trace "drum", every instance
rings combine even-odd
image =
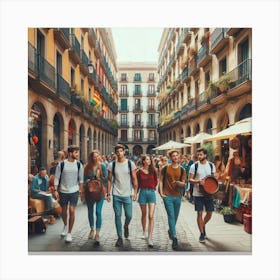
[[[206,193],[212,195],[218,192],[219,188],[219,184],[217,180],[214,176],[208,176],[204,178],[205,182],[203,188],[205,192]]]

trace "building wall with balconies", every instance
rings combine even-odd
[[[159,82],[157,87],[159,92],[158,96],[159,104],[159,134],[160,144],[172,140],[183,141],[185,137],[194,136],[199,132],[217,133],[226,127],[233,124],[242,118],[251,116],[252,92],[252,30],[248,28],[166,28],[163,33],[159,48],[159,60],[158,64]],[[215,154],[221,154],[222,141],[215,141]],[[194,153],[199,145],[193,144],[191,148],[185,148],[182,152]],[[221,86],[226,83],[226,87]]]
[[[127,150],[130,155],[139,155],[145,153],[153,153],[152,148],[156,147],[158,138],[156,129],[158,121],[157,112],[157,99],[156,86],[158,79],[155,63],[130,62],[128,63],[119,63],[118,68],[119,108],[119,115],[118,119],[120,126],[118,137],[118,141],[126,146]]]
[[[29,172],[42,165],[49,167],[52,161],[56,159],[57,152],[62,149],[66,150],[69,144],[75,144],[80,146],[80,159],[86,161],[89,153],[95,148],[99,149],[102,154],[108,154],[112,152],[117,140],[117,125],[116,117],[118,109],[118,99],[116,77],[117,70],[116,65],[116,57],[110,29],[76,28],[28,28],[28,98],[29,126],[28,130],[29,140]],[[93,67],[93,73],[89,73],[88,67],[91,63]]]

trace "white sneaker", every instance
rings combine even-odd
[[[72,237],[71,233],[67,233],[65,241],[68,242],[72,242]]]
[[[154,240],[150,239],[149,238],[148,243],[149,248],[153,248],[154,244],[153,245],[153,241]]]
[[[64,237],[66,236],[67,232],[67,225],[64,225],[63,227],[63,231],[61,232],[61,236]]]
[[[146,239],[145,231],[143,231],[141,238],[142,239]]]

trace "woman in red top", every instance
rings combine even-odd
[[[141,220],[142,224],[143,234],[142,238],[145,239],[146,224],[147,208],[148,203],[148,215],[149,219],[148,228],[148,246],[153,249],[153,244],[152,235],[154,224],[154,214],[156,201],[156,197],[155,192],[158,181],[157,175],[151,159],[149,155],[143,155],[141,159],[142,167],[138,170],[137,174],[138,184],[140,190],[138,200],[142,212],[142,216]]]

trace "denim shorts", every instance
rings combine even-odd
[[[213,199],[206,199],[205,197],[201,196],[194,196],[195,210],[196,211],[203,211],[204,205],[206,211],[214,211],[214,204]]]
[[[76,192],[72,193],[65,193],[59,192],[59,202],[62,208],[68,205],[69,202],[70,206],[77,206],[79,195],[79,191]]]
[[[143,204],[156,203],[156,199],[155,190],[150,188],[146,189],[142,188],[140,188],[140,190],[138,198],[138,202],[139,204]]]

